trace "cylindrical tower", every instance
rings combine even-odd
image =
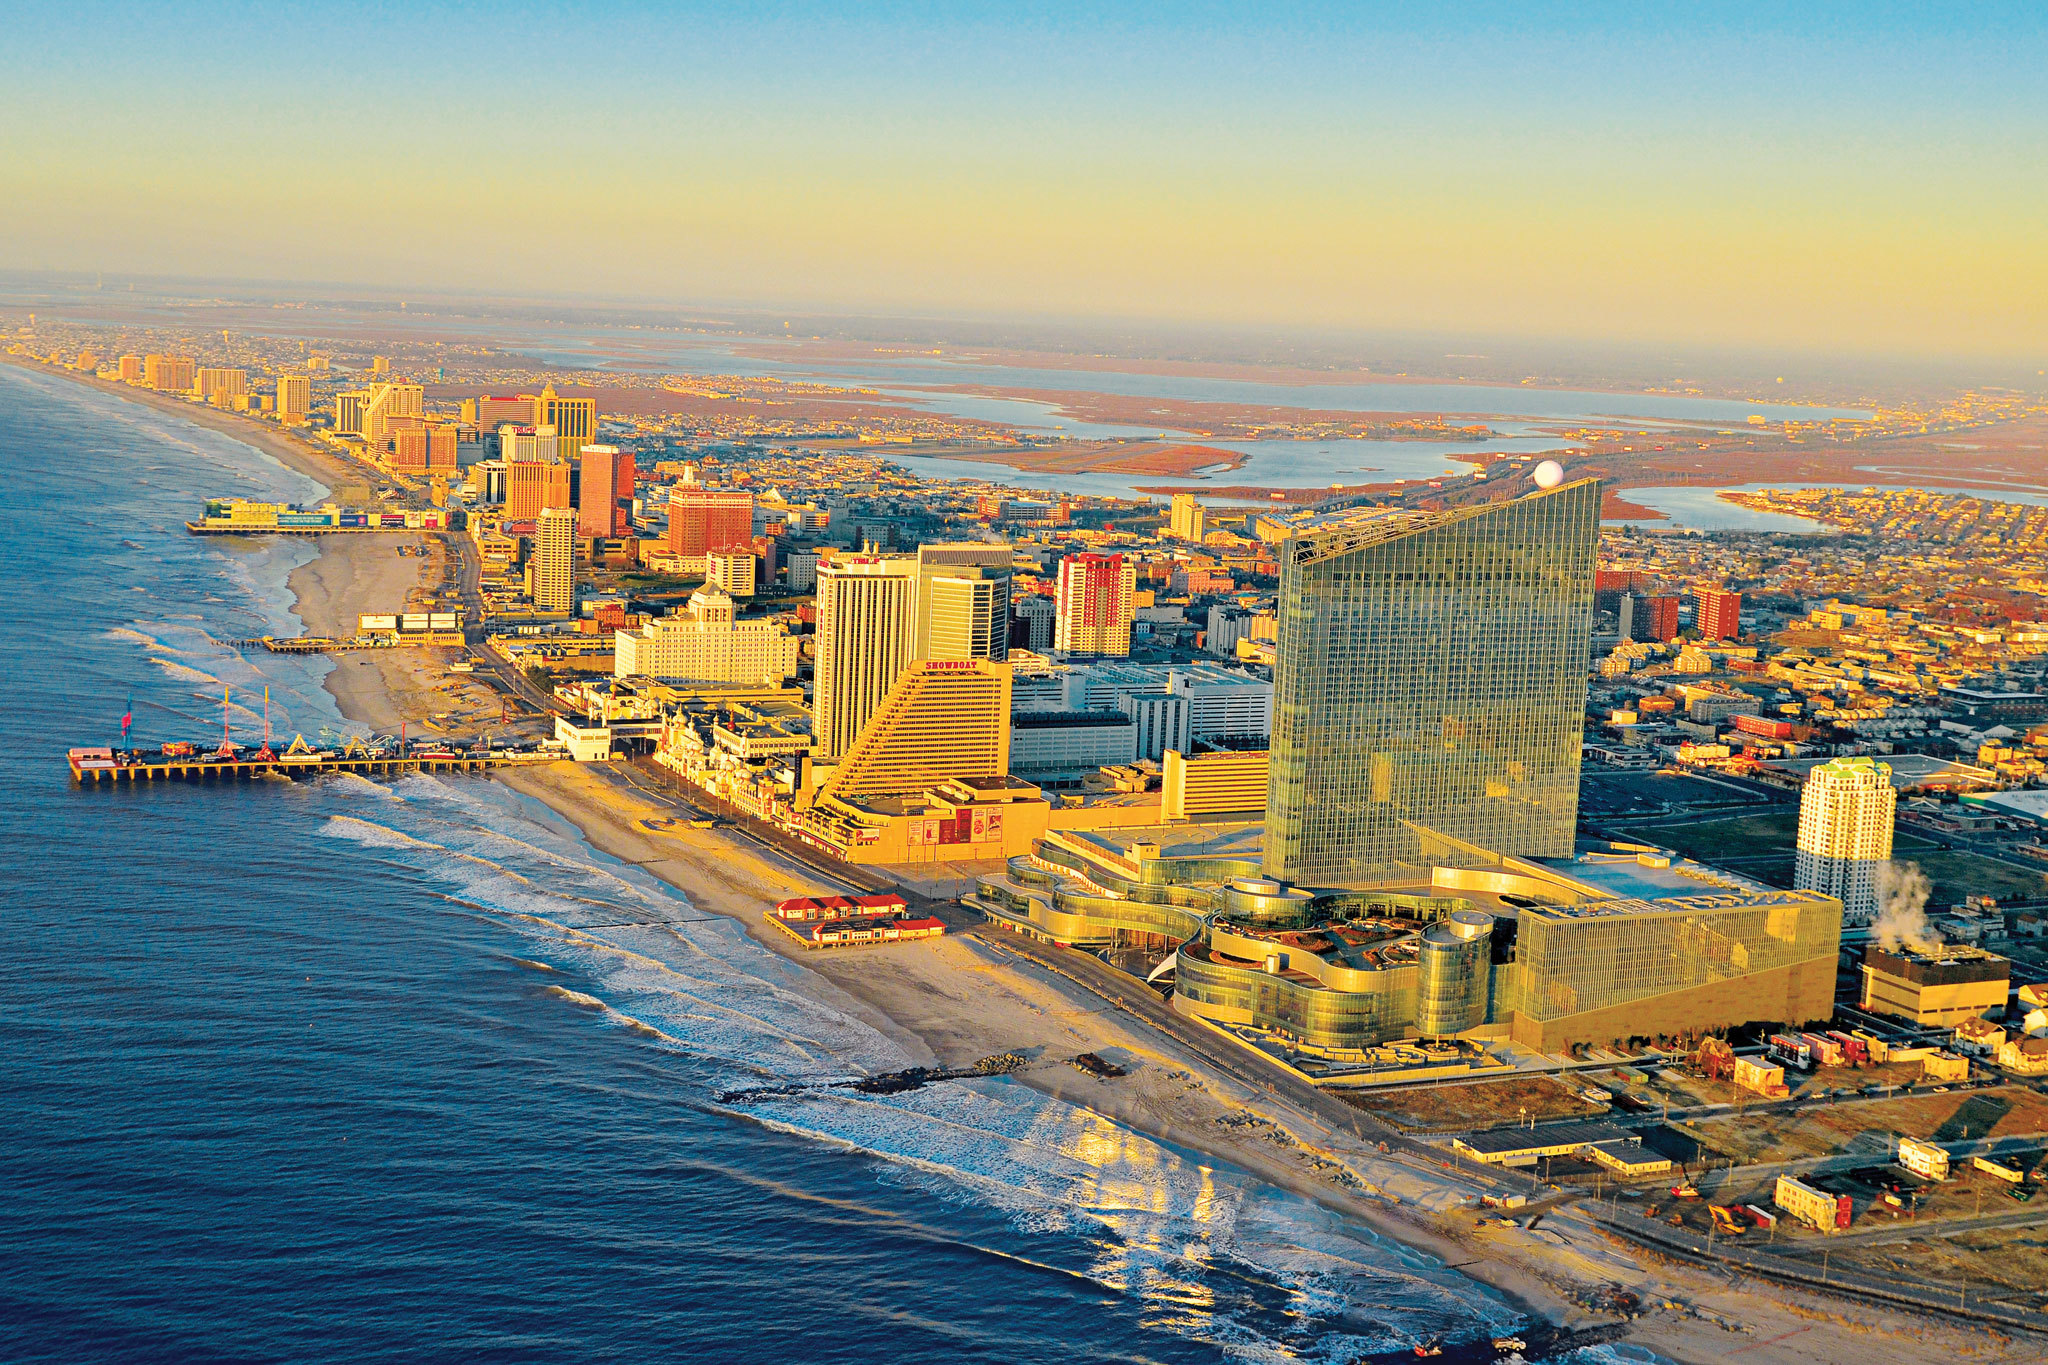
[[[1460,909],[1426,929],[1420,944],[1416,1015],[1417,1031],[1425,1038],[1451,1037],[1485,1022],[1489,994],[1492,915],[1473,909]]]

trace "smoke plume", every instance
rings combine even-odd
[[[1941,939],[1928,922],[1923,910],[1931,892],[1931,883],[1916,863],[1887,862],[1877,872],[1879,911],[1872,928],[1873,935],[1885,950],[1896,950],[1901,944],[1924,951],[1939,946]]]

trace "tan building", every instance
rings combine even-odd
[[[1000,661],[1007,658],[1013,552],[1010,544],[927,544],[918,549],[916,568],[918,578],[913,647],[913,657],[937,659],[990,659]]]
[[[1174,538],[1197,542],[1202,541],[1206,532],[1206,511],[1202,503],[1192,494],[1183,493],[1172,495],[1169,531]]]
[[[1163,759],[1162,814],[1171,822],[1224,814],[1252,815],[1265,810],[1270,755],[1265,750],[1198,754],[1192,757],[1170,748]]]
[[[819,565],[817,577],[813,713],[818,756],[828,759],[849,751],[911,657],[912,625],[916,591],[915,561],[861,557]]]
[[[739,549],[723,549],[709,552],[706,557],[706,579],[708,584],[733,597],[751,597],[757,590],[758,560],[751,550]]]
[[[2008,1000],[2011,964],[2009,960],[1974,947],[1956,945],[1921,948],[1903,946],[1893,950],[1874,945],[1867,950],[1862,968],[1864,981],[1860,1008],[1925,1025],[1954,1028],[1966,1020],[2004,1013]]]
[[[940,782],[954,779],[1005,777],[1009,759],[1010,709],[1010,670],[1007,664],[981,660],[920,660],[905,669],[819,793],[821,802],[834,798],[859,804],[880,797],[919,795]]]
[[[387,440],[395,418],[419,418],[424,416],[424,391],[422,385],[399,382],[370,384],[363,409],[360,434],[373,446]]]
[[[222,405],[235,398],[246,398],[248,394],[248,379],[246,371],[236,368],[203,367],[196,371],[193,387],[203,401]]]
[[[534,399],[532,420],[535,428],[554,427],[557,437],[559,458],[572,462],[579,457],[584,447],[596,441],[597,420],[594,398],[561,398],[550,384]]]
[[[118,363],[118,376],[121,381],[132,384],[142,384],[144,380],[144,361],[142,356],[133,354],[121,356]]]
[[[336,435],[360,437],[363,433],[364,415],[368,400],[367,390],[338,391],[334,398],[334,418],[333,430]]]
[[[1878,873],[1891,858],[1896,805],[1890,765],[1864,757],[1840,757],[1818,766],[1809,775],[1802,795],[1794,882],[1798,889],[1820,891],[1839,898],[1844,904],[1844,924],[1853,926],[1871,923],[1878,909]]]
[[[573,612],[575,605],[575,546],[576,514],[565,506],[543,509],[538,516],[532,580],[532,599],[537,609],[554,612]]]
[[[694,592],[683,612],[649,621],[637,632],[619,631],[615,639],[615,676],[646,676],[658,679],[759,684],[792,678],[798,669],[799,641],[781,622],[766,619],[738,620],[732,598],[708,586]]]
[[[189,392],[193,386],[196,365],[191,358],[152,354],[145,357],[143,364],[143,382],[146,387],[163,392]]]
[[[276,414],[279,421],[287,425],[303,425],[310,413],[311,393],[310,376],[285,374],[278,377],[276,397]]]
[[[536,522],[544,510],[570,509],[570,466],[563,462],[531,460],[506,461],[505,520],[516,522]]]

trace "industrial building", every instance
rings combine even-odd
[[[1866,952],[1862,966],[1863,984],[1860,1007],[1868,1011],[1893,1016],[1921,1025],[1953,1028],[1967,1019],[2003,1014],[2008,1003],[2011,961],[1976,947],[1961,945],[1887,948],[1873,944]]]

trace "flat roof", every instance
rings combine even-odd
[[[1612,1123],[1584,1122],[1546,1125],[1530,1128],[1508,1128],[1464,1135],[1457,1140],[1460,1144],[1481,1155],[1492,1156],[1541,1151],[1564,1147],[1594,1146],[1612,1142],[1637,1142],[1633,1133]]]

